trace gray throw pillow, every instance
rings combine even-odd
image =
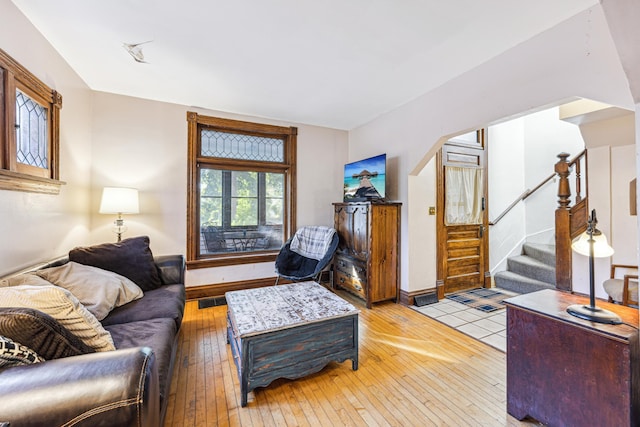
[[[148,235],[123,240],[117,243],[108,243],[85,247],[79,247],[72,249],[69,253],[69,260],[79,263],[96,267],[117,273],[130,279],[144,291],[155,289],[163,285],[150,248]]]
[[[119,307],[143,296],[143,291],[131,280],[114,272],[71,261],[61,266],[37,270],[35,274],[56,285],[68,290],[99,320],[103,320],[114,308]]]

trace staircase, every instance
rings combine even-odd
[[[495,287],[503,289],[521,294],[533,292],[544,289],[556,289],[556,274],[555,269],[556,263],[555,246],[535,243],[524,243],[522,254],[507,259],[507,270],[498,272],[494,275]]]

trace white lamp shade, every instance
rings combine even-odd
[[[135,214],[139,213],[138,189],[128,188],[106,187],[103,190],[100,208],[99,212],[105,214]]]
[[[593,234],[594,253],[594,257],[611,257],[614,253],[614,249],[608,245],[607,239],[604,233]],[[586,256],[590,256],[590,245],[589,241],[590,237],[588,233],[584,231],[572,244],[572,249],[577,253]]]

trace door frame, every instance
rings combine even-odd
[[[444,280],[445,276],[444,255],[443,251],[447,249],[442,241],[446,239],[444,224],[444,200],[445,192],[443,151],[441,146],[436,155],[436,175],[437,179],[436,192],[436,259],[437,271],[436,284],[437,296],[439,300],[445,298],[445,285]],[[484,276],[481,280],[484,288],[491,288],[491,274],[489,268],[489,224],[488,213],[489,199],[488,176],[488,161],[485,161],[484,174],[483,181],[485,193],[483,220],[483,238],[482,242],[484,255]],[[459,139],[452,138],[443,145],[450,145],[468,148],[478,148],[478,144],[482,147],[485,153],[485,160],[488,160],[488,132],[486,128],[476,131],[477,141],[474,145]]]

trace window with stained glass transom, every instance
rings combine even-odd
[[[278,251],[294,227],[293,209],[295,197],[293,184],[295,173],[295,146],[297,129],[200,116],[195,113],[188,113],[189,129],[189,164],[188,233],[187,266],[191,268],[275,260]]]

